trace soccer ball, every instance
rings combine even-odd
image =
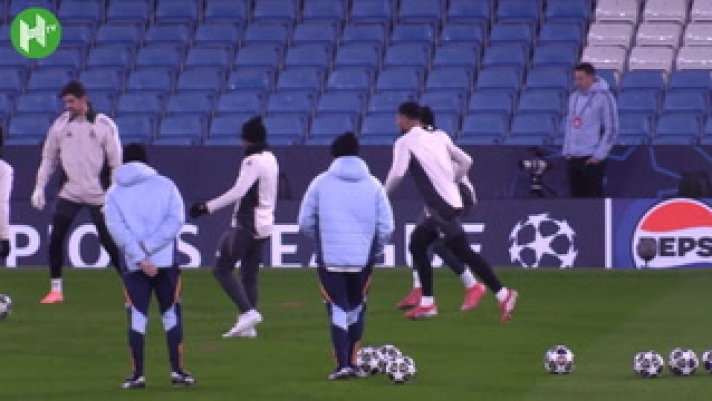
[[[636,374],[644,378],[654,378],[658,377],[663,373],[664,361],[661,355],[654,351],[650,350],[639,352],[634,357],[633,369]]]
[[[509,251],[511,262],[526,268],[537,268],[541,266],[565,268],[572,267],[578,254],[575,244],[575,232],[566,220],[560,220],[550,217],[548,213],[530,215],[524,220],[517,223],[510,234],[509,243],[510,247]]]
[[[3,320],[9,316],[12,310],[13,305],[12,300],[8,295],[0,294],[0,320]]]
[[[548,349],[544,355],[544,368],[547,372],[560,375],[570,373],[574,370],[574,353],[569,349],[562,345],[558,345],[555,347]]]
[[[402,357],[402,352],[398,348],[391,344],[387,344],[378,348],[377,352],[379,359],[379,370],[382,372],[386,372],[387,366],[389,362],[397,357]]]
[[[380,363],[380,357],[376,349],[372,347],[363,347],[357,352],[356,359],[356,367],[362,372],[367,375],[374,375],[380,373],[379,361]]]
[[[701,360],[702,360],[702,364],[705,370],[709,372],[710,373],[712,373],[712,349],[703,352]]]
[[[699,359],[695,352],[691,350],[682,348],[676,348],[670,353],[670,357],[668,361],[668,366],[673,373],[678,376],[689,376],[694,374],[699,366]]]
[[[389,379],[395,384],[404,384],[412,380],[416,372],[415,362],[410,357],[398,356],[388,362],[386,370],[386,373]]]

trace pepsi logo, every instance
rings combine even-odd
[[[697,200],[689,199],[672,199],[657,204],[647,211],[637,224],[632,240],[632,253],[636,267],[660,269],[683,267],[708,266],[712,264],[712,208],[708,205]]]

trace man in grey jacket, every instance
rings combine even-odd
[[[106,190],[110,182],[110,171],[120,166],[122,159],[122,151],[117,127],[109,117],[92,109],[89,103],[86,90],[80,82],[74,81],[66,85],[59,94],[64,102],[66,111],[57,118],[51,127],[45,141],[40,165],[38,169],[36,185],[31,198],[32,206],[41,211],[45,206],[45,187],[59,164],[63,173],[60,191],[55,206],[49,245],[49,259],[51,282],[51,291],[40,303],[52,303],[63,302],[62,270],[64,261],[64,244],[70,227],[80,210],[84,207],[88,208],[101,243],[108,253],[115,268],[121,272],[121,261],[118,249],[107,229],[102,211]]]

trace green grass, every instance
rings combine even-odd
[[[705,373],[689,378],[672,377],[668,372],[658,380],[640,380],[631,373],[631,360],[636,351],[653,348],[665,355],[675,346],[685,346],[700,351],[712,345],[712,321],[709,312],[712,271],[646,272],[556,271],[505,270],[502,274],[506,282],[520,290],[520,303],[512,324],[501,326],[494,298],[489,295],[478,310],[467,313],[457,312],[462,296],[461,284],[447,271],[436,272],[436,293],[441,315],[431,321],[407,321],[392,307],[407,291],[411,276],[403,269],[377,270],[370,300],[365,345],[393,343],[415,359],[420,372],[413,384],[394,387],[383,376],[338,383],[325,380],[326,374],[333,368],[325,313],[319,298],[313,270],[263,270],[261,308],[266,320],[259,328],[260,338],[224,340],[219,337],[234,321],[234,311],[207,271],[187,271],[183,280],[186,341],[186,366],[200,380],[197,389],[170,389],[165,348],[159,316],[154,312],[149,327],[147,370],[148,390],[131,392],[117,388],[129,368],[122,294],[117,277],[109,271],[69,271],[65,281],[66,303],[57,305],[40,305],[38,301],[48,287],[45,270],[0,270],[0,292],[13,296],[16,309],[10,318],[0,323],[0,400],[199,400],[401,400],[413,401],[426,400],[641,400],[700,399],[712,381]],[[569,376],[545,375],[540,360],[548,346],[563,343],[576,352],[577,370]]]

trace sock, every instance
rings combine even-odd
[[[425,307],[429,307],[433,305],[434,305],[434,297],[432,296],[423,296],[421,297],[420,306]]]
[[[346,311],[336,305],[327,303],[326,305],[331,323],[331,336],[334,354],[337,364],[338,369],[339,369],[351,366],[351,358],[352,346],[347,324],[348,316]]]
[[[470,270],[466,269],[460,276],[460,278],[462,282],[467,289],[471,288],[477,284],[478,283],[474,276]]]
[[[503,287],[496,293],[496,298],[497,298],[499,302],[504,302],[509,294],[509,290],[507,288]]]
[[[56,292],[63,293],[62,278],[54,278],[56,279],[51,279],[51,291]]]
[[[144,334],[136,331],[130,330],[128,335],[129,339],[129,343],[131,351],[131,356],[133,368],[133,374],[138,377],[144,375],[144,352],[145,338]]]
[[[182,313],[180,304],[175,304],[168,312],[164,313],[164,327],[166,330],[166,340],[170,364],[173,372],[178,373],[183,373],[183,340]]]
[[[413,283],[413,289],[417,289],[422,288],[422,286],[418,272],[416,269],[413,269],[412,271]]]

